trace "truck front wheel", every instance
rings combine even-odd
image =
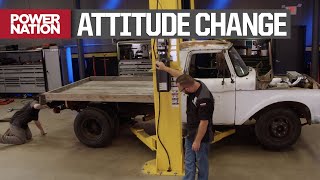
[[[283,108],[276,109],[272,109],[266,112],[260,116],[256,123],[255,128],[255,132],[258,139],[263,146],[268,149],[277,150],[283,149],[289,147],[295,143],[299,137],[301,133],[301,123],[300,119],[297,114],[293,111],[289,109]]]
[[[76,135],[80,142],[90,147],[98,148],[100,147],[104,147],[110,144],[111,144],[112,140],[113,132],[110,121],[111,121],[110,117],[105,113],[99,109],[95,108],[89,107],[80,112],[75,119],[74,124],[74,131]]]

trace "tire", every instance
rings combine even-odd
[[[95,110],[99,111],[104,114],[109,121],[111,126],[112,132],[112,137],[117,137],[119,134],[119,128],[120,124],[119,123],[119,119],[117,118],[117,114],[112,114],[113,111],[109,109],[109,112],[106,110],[101,109],[97,108],[94,107]]]
[[[295,143],[299,137],[301,133],[301,123],[300,119],[297,114],[293,111],[289,109],[283,108],[277,109],[272,109],[262,114],[256,123],[255,128],[255,132],[258,139],[263,146],[268,149],[273,150],[279,150],[284,149],[289,147]]]
[[[102,111],[102,110],[95,108],[91,108],[91,107],[85,109],[76,116],[74,123],[74,131],[76,135],[80,142],[90,147],[97,148],[99,148],[107,146],[111,144],[113,132],[110,121],[111,121],[110,117],[106,116],[107,114]]]
[[[118,137],[120,133],[119,134],[120,126],[120,118],[119,120],[118,115],[112,107],[107,107],[105,106],[101,108],[100,106],[100,109],[98,104],[90,104],[92,105],[88,108],[93,108],[99,111],[105,115],[107,119],[109,119],[110,124],[113,132],[113,137]]]

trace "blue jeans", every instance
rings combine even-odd
[[[202,142],[200,146],[200,150],[197,152],[193,151],[192,148],[193,141],[192,141],[187,138],[185,140],[185,175],[183,179],[184,180],[193,180],[195,179],[196,171],[196,161],[198,165],[198,180],[208,180],[209,171],[208,152],[209,154],[210,143],[204,143]]]

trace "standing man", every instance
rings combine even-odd
[[[9,128],[5,133],[4,135],[0,135],[0,143],[7,144],[13,144],[18,145],[26,143],[27,141],[32,139],[32,134],[29,128],[28,123],[32,121],[34,121],[41,133],[41,135],[45,135],[46,134],[40,122],[39,120],[38,122],[40,108],[41,109],[46,107],[41,105],[40,105],[38,101],[34,101],[27,103],[24,107],[15,113],[11,119]]]
[[[208,89],[205,84],[192,78],[191,76],[184,74],[177,70],[167,67],[161,62],[157,62],[156,65],[159,70],[165,71],[172,75],[173,77],[177,77],[176,82],[178,87],[180,91],[188,95],[187,102],[187,136],[185,140],[185,173],[184,180],[194,180],[196,173],[196,163],[198,163],[198,180],[208,180],[209,171],[209,167],[208,156],[210,144],[213,138],[212,121],[212,116],[214,109],[214,101],[213,97],[211,93]]]

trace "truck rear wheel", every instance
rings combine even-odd
[[[117,110],[114,106],[110,105],[103,105],[95,103],[91,103],[90,105],[89,103],[89,108],[95,108],[95,110],[99,111],[105,115],[110,121],[109,121],[113,132],[113,136],[114,138],[118,136],[119,134],[120,124],[118,116]]]
[[[98,148],[107,146],[107,145],[111,144],[112,140],[113,132],[111,125],[111,120],[107,113],[104,113],[102,110],[95,108],[90,107],[85,109],[76,116],[74,123],[74,131],[76,135],[80,142],[90,147]]]
[[[299,137],[301,133],[301,123],[300,119],[296,113],[292,110],[283,108],[273,109],[266,112],[261,116],[256,123],[255,128],[255,132],[258,139],[263,146],[268,149],[277,150],[283,149],[289,147],[295,143]]]

